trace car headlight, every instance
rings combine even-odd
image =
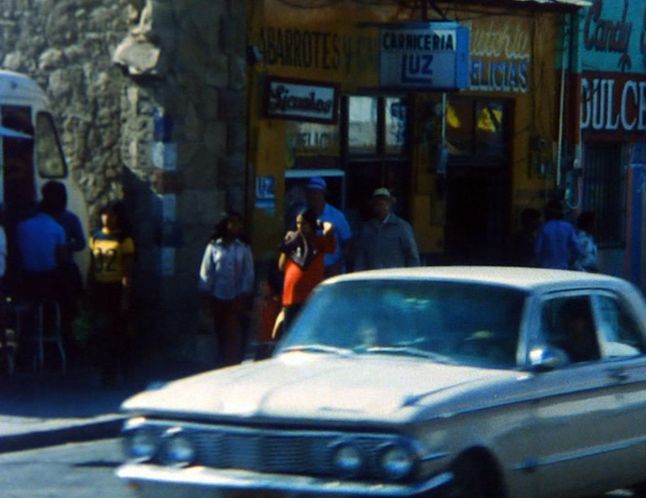
[[[351,477],[357,475],[361,470],[364,464],[364,458],[359,449],[347,442],[337,444],[333,447],[332,458],[332,462],[336,470],[343,475]]]
[[[380,456],[380,463],[382,470],[388,479],[393,480],[399,480],[409,476],[415,467],[416,461],[415,457],[410,450],[398,444],[392,444],[385,447]]]
[[[124,442],[124,448],[127,458],[131,460],[142,461],[147,461],[152,459],[156,454],[158,446],[158,439],[151,431],[144,429],[137,429],[125,435]]]
[[[180,430],[174,431],[170,430],[166,435],[166,439],[164,443],[163,456],[163,462],[167,465],[182,467],[188,466],[195,462],[196,450],[194,445],[190,438]]]

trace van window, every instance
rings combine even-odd
[[[67,170],[65,161],[62,152],[52,117],[52,116],[46,113],[38,113],[36,123],[36,163],[38,167],[39,175],[44,178],[62,178],[66,176]]]

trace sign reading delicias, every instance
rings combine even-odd
[[[337,105],[338,95],[337,88],[333,85],[314,84],[305,81],[281,79],[269,79],[267,94],[266,113],[267,117],[326,123],[335,123],[337,118]]]

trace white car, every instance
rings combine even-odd
[[[645,496],[642,483],[646,478],[646,309],[640,291],[622,279],[590,273],[505,267],[433,267],[365,272],[336,277],[321,284],[270,359],[193,376],[127,399],[122,408],[131,416],[123,429],[127,461],[117,472],[144,496],[312,496],[316,495],[401,497],[418,496],[557,498],[594,495],[618,488],[634,487],[636,496]]]

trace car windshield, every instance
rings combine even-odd
[[[330,353],[377,355],[402,355],[444,363],[499,368],[513,368],[516,364],[520,321],[526,294],[521,291],[500,286],[436,281],[386,280],[343,282],[321,286],[314,294],[280,344],[277,354],[295,351],[302,351],[325,354]]]

